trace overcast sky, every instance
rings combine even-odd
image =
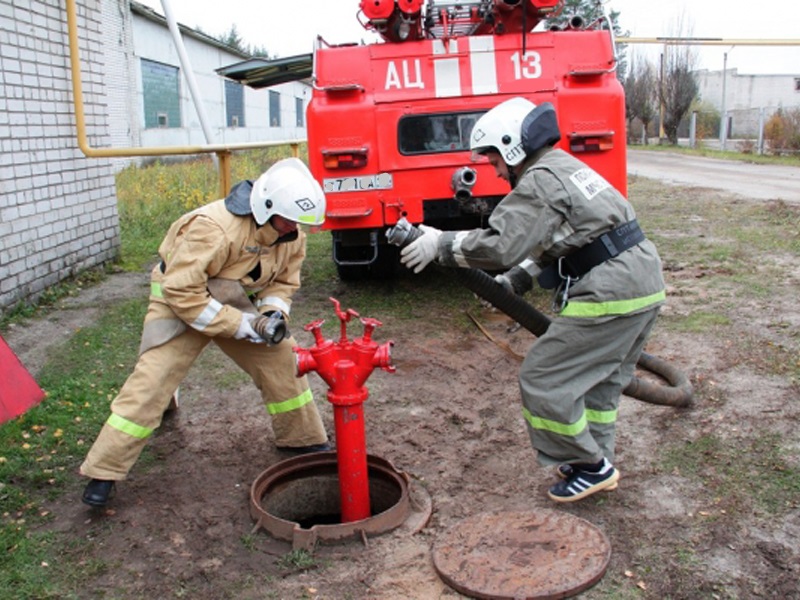
[[[267,49],[270,54],[282,57],[311,52],[318,34],[330,43],[369,41],[376,38],[360,25],[357,17],[360,0],[166,0],[178,22],[216,36],[226,33],[234,23],[246,43]],[[620,12],[619,25],[635,37],[662,37],[681,33],[685,36],[731,39],[791,39],[800,41],[800,2],[796,0],[765,0],[763,5],[729,0],[608,0],[608,7]],[[800,46],[764,47],[726,45],[697,47],[701,69],[722,70],[726,52],[728,68],[737,68],[741,74],[800,74]],[[647,45],[634,46],[634,51],[657,56],[659,46]],[[138,0],[163,15],[162,0]],[[756,6],[764,6],[764,11],[756,10]],[[683,31],[677,30],[682,20]]]

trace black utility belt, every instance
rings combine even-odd
[[[591,242],[543,269],[536,279],[543,289],[552,289],[558,287],[561,282],[568,278],[577,280],[598,265],[614,257],[645,240],[645,236],[636,219],[603,234]]]

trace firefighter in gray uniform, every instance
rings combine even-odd
[[[401,251],[401,262],[418,273],[433,261],[443,266],[507,271],[495,279],[520,294],[532,288],[534,277],[541,287],[555,290],[553,307],[557,315],[544,335],[537,339],[524,360],[519,377],[524,415],[532,444],[542,465],[555,465],[559,481],[549,489],[548,496],[556,502],[573,502],[599,491],[616,489],[620,473],[614,466],[615,427],[621,390],[628,384],[666,295],[660,258],[654,245],[641,233],[632,205],[599,174],[566,152],[553,147],[560,138],[555,112],[549,102],[537,106],[523,98],[512,98],[492,108],[475,123],[470,142],[474,160],[484,156],[513,188],[490,215],[487,228],[443,232],[421,224],[424,234]]]

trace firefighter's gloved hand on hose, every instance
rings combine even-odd
[[[256,343],[264,343],[265,341],[254,329],[251,322],[257,317],[253,314],[244,312],[242,314],[242,320],[234,336],[235,339],[240,340],[245,340]]]
[[[526,259],[519,264],[513,267],[504,273],[495,276],[494,280],[506,290],[510,294],[521,296],[533,289],[534,283],[534,278],[538,275],[541,270],[532,259]],[[481,299],[481,304],[487,308],[493,306],[487,300]]]
[[[422,224],[418,227],[424,234],[401,250],[401,263],[409,269],[413,269],[414,273],[419,273],[431,262],[437,259],[439,251],[438,248],[439,239],[442,233],[440,230]]]
[[[533,289],[534,285],[534,281],[541,271],[540,267],[532,259],[525,259],[520,263],[501,275],[495,276],[496,281],[514,293],[521,296]],[[498,278],[502,280],[498,282]]]

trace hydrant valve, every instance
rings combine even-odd
[[[347,338],[346,323],[359,314],[351,309],[342,312],[338,300],[331,298],[341,325],[341,334],[338,342],[324,339],[321,328],[324,321],[318,320],[308,324],[304,329],[312,333],[315,339],[315,345],[308,349],[296,347],[298,377],[315,370],[329,386],[327,397],[333,406],[336,435],[337,457],[343,522],[352,522],[370,517],[370,506],[363,405],[368,397],[368,392],[364,384],[376,366],[388,372],[394,372],[395,368],[391,363],[392,340],[380,345],[372,339],[373,332],[382,323],[375,319],[361,318],[364,329],[363,336],[352,341]]]

